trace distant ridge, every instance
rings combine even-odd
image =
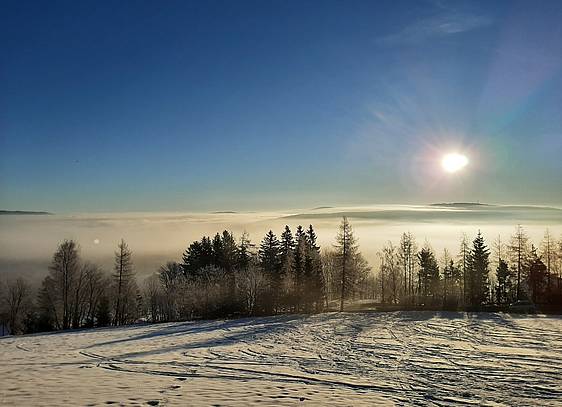
[[[216,212],[212,212],[212,214],[235,214],[238,212],[232,211],[214,211]]]
[[[318,206],[320,207],[315,207],[310,210],[317,210],[328,209],[332,209],[335,207],[327,206]]]
[[[488,207],[490,206],[494,206],[494,205],[482,203],[472,202],[454,202],[450,203],[433,203],[428,206],[437,206],[454,207],[458,207],[477,206],[484,206]]]
[[[52,213],[44,211],[20,211],[18,210],[14,211],[4,210],[0,210],[0,215],[52,215]]]

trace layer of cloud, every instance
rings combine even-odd
[[[0,280],[3,274],[24,276],[38,281],[47,273],[52,254],[62,239],[74,239],[79,242],[83,258],[98,263],[108,272],[113,268],[113,254],[119,239],[124,238],[132,249],[136,272],[140,279],[156,271],[160,265],[169,260],[179,261],[188,244],[204,235],[212,235],[225,229],[230,230],[238,237],[246,230],[256,245],[270,229],[279,236],[286,224],[294,231],[297,225],[314,225],[322,248],[332,248],[342,215],[350,218],[363,253],[373,265],[377,262],[376,252],[389,240],[398,242],[403,232],[411,231],[421,244],[427,239],[438,252],[447,247],[451,252],[457,252],[459,235],[464,232],[471,238],[481,229],[489,242],[499,234],[507,241],[517,224],[521,223],[535,243],[539,243],[547,226],[556,237],[562,232],[562,210],[558,208],[458,205],[438,206],[377,205],[361,207],[326,207],[296,211],[225,214],[136,213],[35,216],[0,216]]]

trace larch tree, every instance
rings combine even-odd
[[[133,292],[136,287],[134,283],[134,273],[132,259],[132,252],[124,240],[122,239],[115,254],[114,269],[113,279],[114,279],[115,294],[114,325],[120,325],[125,323],[127,319],[127,310],[131,305],[131,301],[136,299],[136,296]]]
[[[521,225],[518,225],[514,234],[512,235],[510,243],[508,247],[512,260],[516,265],[516,299],[519,300],[522,298],[522,284],[524,269],[528,262],[529,255],[528,238],[524,230]]]
[[[398,303],[399,297],[399,267],[397,259],[397,252],[396,247],[390,241],[382,248],[383,261],[382,263],[384,268],[383,275],[387,277],[388,281],[388,286],[390,293],[390,302],[394,304]]]
[[[399,261],[403,272],[403,298],[405,302],[410,302],[413,295],[414,287],[413,281],[415,260],[416,247],[415,240],[411,233],[402,233],[398,250]]]
[[[551,287],[552,267],[554,262],[555,254],[555,243],[553,238],[548,228],[547,228],[545,232],[544,237],[540,245],[540,256],[546,266],[547,287],[546,287],[548,295],[549,293],[550,295]]]
[[[442,277],[443,275],[442,282],[443,304],[445,304],[448,296],[450,294],[452,274],[452,270],[449,269],[449,265],[451,258],[449,251],[445,248],[443,251],[441,258],[441,261]]]
[[[337,232],[335,248],[339,259],[341,273],[340,300],[340,312],[344,310],[344,301],[347,294],[351,287],[350,281],[351,271],[351,267],[358,250],[357,243],[349,220],[344,216],[340,224],[338,234]]]
[[[467,289],[468,285],[469,271],[469,267],[471,252],[467,236],[463,233],[461,239],[459,252],[458,257],[458,263],[460,271],[462,275],[462,288],[461,286],[462,303],[465,305],[469,303]]]

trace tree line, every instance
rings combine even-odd
[[[489,306],[502,306],[527,303],[547,311],[562,311],[562,238],[556,241],[547,229],[539,247],[531,243],[522,226],[518,226],[508,242],[503,242],[500,236],[489,246],[480,232],[471,242],[464,234],[460,242],[458,253],[455,257],[445,249],[439,257],[427,242],[419,250],[415,238],[409,233],[403,234],[398,245],[388,242],[378,254],[380,261],[380,268],[377,277],[377,293],[382,303],[391,304],[425,306],[434,308],[479,310]]]
[[[120,241],[114,254],[114,265],[111,273],[105,272],[97,265],[82,259],[78,243],[70,239],[61,242],[53,255],[47,275],[36,291],[23,277],[5,281],[0,287],[0,333],[24,333],[128,324],[140,321],[153,322],[177,321],[207,318],[225,318],[286,313],[315,313],[327,310],[345,310],[350,303],[368,302],[405,309],[416,308],[481,310],[492,305],[501,306],[528,301],[545,309],[562,310],[562,239],[556,241],[548,232],[538,248],[531,244],[523,228],[519,226],[509,242],[503,243],[499,237],[490,248],[480,232],[471,242],[463,235],[456,257],[446,250],[438,257],[427,241],[420,249],[413,234],[404,233],[397,245],[389,242],[378,252],[379,266],[374,271],[363,256],[349,220],[344,217],[332,246],[321,251],[314,228],[298,226],[294,233],[287,225],[279,236],[270,230],[256,246],[245,232],[238,238],[226,230],[211,237],[206,236],[188,245],[180,261],[169,261],[139,284],[134,270],[133,253],[124,240]]]

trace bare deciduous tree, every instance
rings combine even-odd
[[[26,311],[30,307],[31,293],[31,287],[27,281],[20,277],[16,279],[7,281],[1,297],[1,304],[6,315],[6,319],[9,329],[12,334],[17,334],[22,332],[22,321]]]

